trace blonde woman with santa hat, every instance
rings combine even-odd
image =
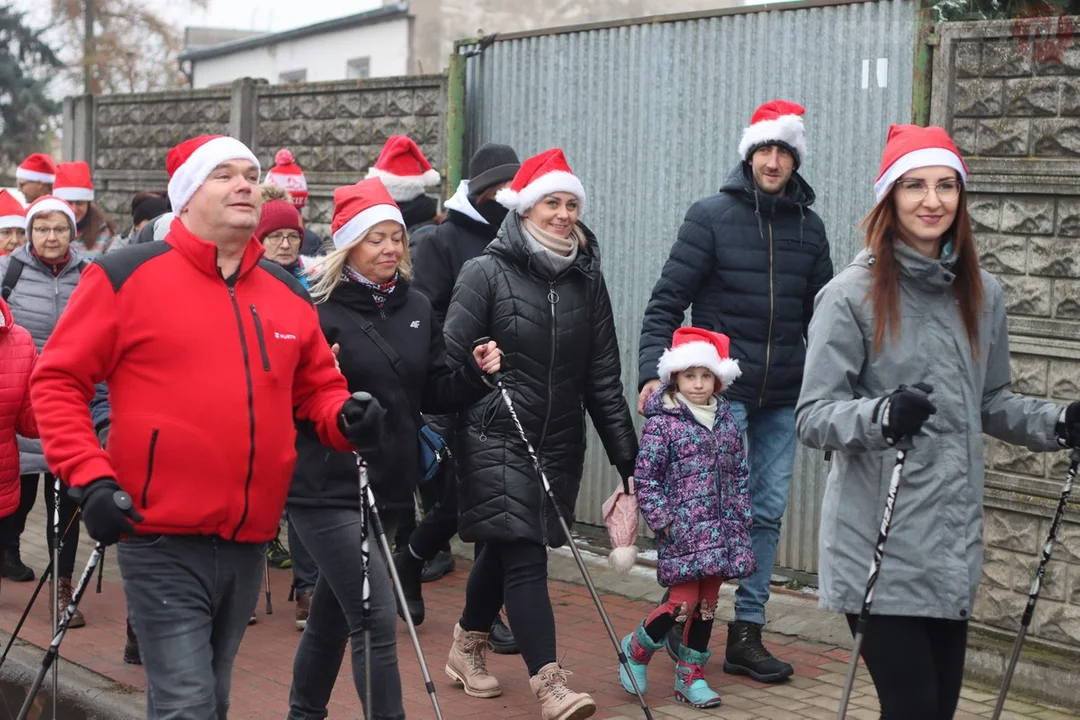
[[[662,384],[645,402],[646,419],[634,474],[634,490],[643,516],[658,538],[658,583],[670,589],[667,599],[621,641],[629,663],[619,671],[620,682],[627,693],[635,693],[627,668],[643,693],[646,689],[648,664],[680,617],[687,618],[675,670],[675,700],[703,709],[721,705],[721,697],[707,685],[703,668],[710,656],[709,645],[720,586],[724,580],[747,577],[756,568],[749,535],[752,520],[746,455],[741,430],[723,394],[740,375],[739,363],[729,356],[729,339],[725,335],[693,327],[676,329],[671,347],[663,353],[657,367]]]
[[[387,141],[374,165],[368,170],[367,178],[377,177],[382,180],[390,194],[401,210],[407,230],[410,234],[418,228],[438,223],[438,203],[436,199],[425,194],[426,190],[437,186],[441,178],[412,138],[402,135],[393,135]]]
[[[952,719],[962,682],[968,625],[982,573],[984,434],[1040,452],[1080,445],[1080,401],[1065,406],[1016,394],[1011,390],[1008,329],[1002,290],[994,276],[980,268],[967,202],[967,170],[953,141],[940,127],[891,126],[874,192],[878,202],[865,221],[866,247],[818,296],[809,334],[805,375],[796,412],[798,434],[804,444],[833,452],[823,505],[820,538],[821,607],[845,614],[854,631],[898,447],[909,447],[862,652],[881,701],[882,718]]]
[[[384,437],[379,450],[365,453],[372,488],[381,509],[388,537],[393,537],[397,514],[413,510],[413,492],[420,475],[420,413],[457,412],[491,391],[484,374],[499,371],[501,353],[493,341],[469,350],[469,360],[453,371],[447,366],[442,330],[427,298],[410,288],[411,277],[404,218],[380,179],[373,178],[335,190],[332,235],[335,248],[320,263],[321,276],[311,289],[326,342],[340,347],[337,359],[351,392],[368,391],[387,411]],[[361,565],[361,501],[358,490],[355,457],[350,453],[326,452],[309,426],[300,424],[297,442],[298,459],[288,501],[289,521],[320,568],[304,632],[295,655],[289,720],[324,718],[346,645],[351,641],[352,672],[358,695],[365,698]],[[396,652],[396,611],[389,576],[375,543],[371,543],[371,592],[373,708],[365,708],[368,717],[389,720],[404,718]]]
[[[104,254],[117,230],[115,223],[104,213],[94,201],[95,193],[89,165],[82,161],[58,163],[53,193],[57,197],[67,201],[74,211],[76,220],[76,233],[73,243],[83,256],[92,257]]]
[[[587,410],[611,460],[624,479],[632,475],[638,442],[623,391],[618,347],[609,295],[601,269],[597,239],[578,219],[586,196],[580,179],[572,173],[561,150],[554,147],[523,162],[509,187],[498,191],[496,199],[511,210],[485,253],[463,264],[444,326],[452,364],[467,364],[476,337],[492,337],[506,353],[508,367],[503,379],[531,444],[536,448],[564,517],[571,522],[581,481],[585,450],[585,414]],[[485,651],[492,623],[503,604],[546,720],[576,720],[593,715],[596,706],[591,696],[568,689],[567,672],[557,661],[555,621],[547,589],[547,549],[568,543],[546,498],[523,441],[497,392],[458,416],[459,535],[464,541],[484,543],[467,582],[465,603],[445,671],[473,697],[496,697],[503,691],[500,682],[486,671]]]

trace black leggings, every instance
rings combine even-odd
[[[968,622],[945,619],[872,615],[860,652],[873,681],[881,703],[881,720],[952,720],[956,710],[963,678]],[[849,614],[847,620],[853,634],[857,616]]]
[[[466,603],[459,623],[464,631],[489,632],[497,614],[505,602],[508,621],[531,677],[536,675],[545,665],[556,661],[555,623],[547,585],[547,553],[544,545],[523,541],[511,543],[485,543],[474,564],[466,586]]]
[[[71,522],[78,508],[78,504],[69,498],[67,486],[61,482],[60,505],[60,531],[63,542],[59,560],[59,577],[71,579],[73,575],[80,532],[79,521]],[[35,503],[39,482],[39,474],[21,474],[21,493],[20,504],[15,513],[13,535],[7,548],[13,549],[19,547],[19,538],[25,528],[26,521]],[[55,475],[44,473],[44,490],[46,525],[45,532],[51,560],[54,519],[54,491]]]

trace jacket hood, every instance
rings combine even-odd
[[[490,243],[485,252],[504,257],[523,266],[536,274],[541,275],[533,267],[533,258],[534,252],[530,250],[524,236],[525,231],[521,217],[516,211],[511,211],[504,221],[495,239]],[[585,236],[586,242],[585,247],[579,249],[576,259],[571,267],[579,269],[588,274],[598,272],[600,268],[600,259],[598,243],[594,233],[578,220],[577,226]]]
[[[470,219],[481,224],[488,225],[487,221],[474,207],[468,197],[468,180],[461,180],[456,191],[452,197],[444,203],[444,208],[450,211],[454,211],[460,213]]]
[[[767,214],[792,208],[805,209],[814,203],[816,194],[808,183],[798,172],[794,171],[782,195],[771,195],[759,192],[754,183],[750,164],[741,161],[730,173],[718,192],[734,195],[750,205],[760,209]]]
[[[930,258],[923,255],[899,239],[895,239],[893,247],[895,255],[899,263],[901,275],[913,283],[931,291],[944,291],[951,288],[956,277],[953,271],[958,254],[954,248],[945,258]],[[850,264],[869,270],[874,263],[875,258],[869,249],[863,248]]]

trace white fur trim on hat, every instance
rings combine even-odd
[[[682,344],[677,347],[665,350],[658,363],[658,374],[661,381],[666,384],[670,384],[672,374],[693,367],[706,367],[721,381],[721,386],[725,389],[742,374],[737,360],[729,358],[720,358],[715,347],[710,342],[696,341]]]
[[[631,545],[632,546],[612,548],[608,558],[609,566],[615,571],[624,575],[629,573],[636,563],[637,555],[637,546]]]
[[[92,202],[94,199],[94,189],[75,187],[64,187],[62,188],[55,188],[53,194],[56,196],[69,202],[78,201]]]
[[[577,197],[580,206],[584,204],[586,197],[582,183],[574,174],[563,171],[551,171],[532,181],[520,191],[514,191],[507,187],[496,192],[496,200],[505,207],[522,214],[531,208],[546,196],[554,193],[563,192],[571,193]]]
[[[400,176],[372,166],[367,173],[366,178],[376,177],[380,179],[393,199],[400,202],[411,200],[423,194],[426,188],[437,185],[441,179],[439,173],[432,168],[420,175],[412,176]]]
[[[8,215],[6,216],[0,216],[0,229],[16,228],[25,230],[25,215]]]
[[[908,153],[897,159],[874,185],[875,202],[879,202],[889,191],[894,183],[910,170],[924,167],[943,166],[956,170],[962,183],[966,186],[966,171],[961,158],[951,151],[943,148],[923,148]]]
[[[33,182],[41,182],[47,184],[53,184],[55,180],[55,175],[51,174],[28,170],[19,167],[16,171],[16,179]]]
[[[53,212],[61,212],[69,219],[73,232],[76,227],[77,223],[73,210],[67,203],[60,199],[56,198],[47,198],[33,203],[27,210],[24,227],[25,231],[29,237],[31,233],[31,228],[34,217]]]
[[[175,172],[168,184],[168,193],[173,212],[179,215],[187,203],[218,165],[231,160],[243,159],[252,162],[261,174],[261,167],[257,158],[245,144],[229,136],[221,136],[212,139],[197,147]]]
[[[367,208],[353,217],[333,234],[333,243],[337,250],[352,244],[377,224],[384,221],[391,220],[398,222],[404,229],[405,223],[399,208],[393,205],[379,204]]]
[[[802,117],[797,115],[784,115],[772,120],[765,120],[752,124],[744,129],[738,148],[740,156],[745,159],[752,148],[778,141],[782,142],[794,148],[798,156],[797,160],[800,165],[805,159],[807,150],[804,125]]]

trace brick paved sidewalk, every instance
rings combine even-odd
[[[707,669],[711,683],[724,696],[723,707],[708,712],[673,703],[673,663],[661,652],[650,666],[648,699],[657,720],[716,718],[736,720],[834,717],[849,653],[836,647],[802,641],[790,636],[766,633],[766,642],[778,656],[795,665],[797,675],[787,683],[771,686],[724,674],[715,658]],[[419,632],[445,718],[536,718],[538,713],[520,656],[490,655],[489,669],[501,679],[505,690],[503,697],[488,700],[472,699],[451,687],[442,669],[451,641],[451,630],[461,610],[468,563],[459,560],[457,571],[438,583],[426,585],[427,619]],[[230,717],[236,720],[264,720],[286,716],[293,655],[300,635],[293,623],[293,605],[286,600],[291,578],[290,571],[271,569],[274,615],[265,616],[265,600],[260,599],[257,624],[249,628],[237,659]],[[572,673],[572,687],[592,693],[600,708],[595,717],[619,720],[644,716],[618,684],[614,653],[585,588],[552,579],[550,589],[557,621],[559,654]],[[62,646],[62,657],[133,689],[132,704],[141,704],[146,682],[140,668],[122,664],[125,610],[116,566],[112,555],[108,555],[102,595],[90,592],[82,604],[89,625],[69,632]],[[399,655],[408,718],[434,718],[408,636],[403,624],[399,629]],[[333,693],[329,717],[346,720],[362,717],[347,657]],[[618,633],[628,633],[651,608],[650,603],[607,594],[603,600]],[[18,584],[4,580],[0,597],[0,629],[11,632],[30,595],[34,583]],[[864,670],[860,672],[848,717],[857,720],[878,718],[877,701]],[[993,695],[965,687],[957,720],[989,717]],[[33,610],[21,636],[41,648],[49,641],[49,617],[45,601]],[[1050,720],[1073,717],[1072,713],[1012,700],[1005,717]],[[28,533],[24,538],[24,554],[37,570],[44,562],[44,550]],[[723,653],[726,627],[720,626],[712,641],[713,652]],[[90,546],[83,541],[76,572],[89,556]]]

